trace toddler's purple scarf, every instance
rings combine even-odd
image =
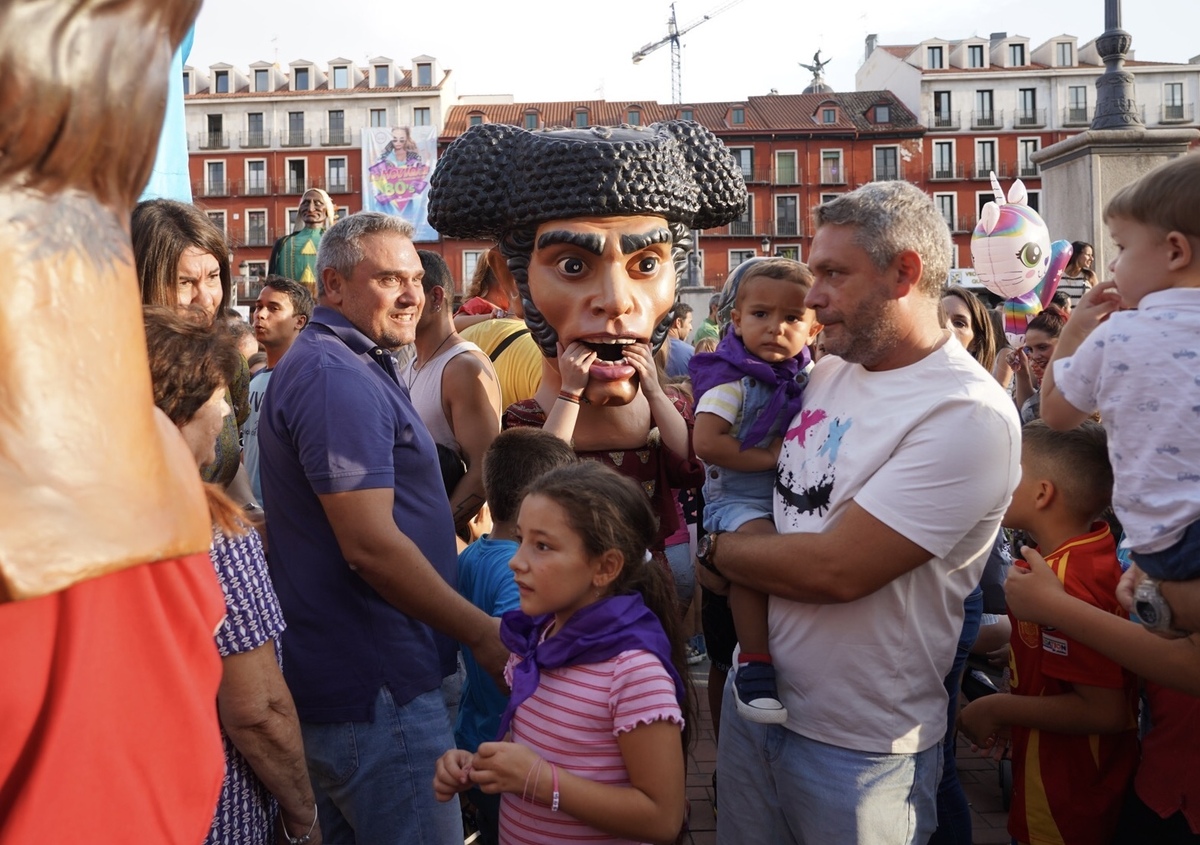
[[[719,385],[739,380],[748,376],[775,388],[763,412],[752,426],[741,446],[742,450],[755,446],[765,438],[778,419],[780,428],[787,426],[801,408],[804,384],[796,377],[811,361],[809,349],[805,346],[799,355],[774,364],[768,363],[749,352],[739,336],[730,329],[722,339],[713,353],[697,353],[689,361],[689,373],[692,381],[694,398],[697,403],[705,392]]]
[[[539,643],[541,633],[552,618],[552,613],[532,618],[517,609],[503,614],[500,631],[502,643],[522,660],[513,666],[509,703],[502,716],[497,740],[502,740],[508,732],[514,714],[519,705],[533,694],[539,684],[540,670],[604,662],[628,650],[646,650],[659,659],[674,682],[677,697],[682,707],[685,687],[672,662],[670,644],[659,620],[645,604],[639,593],[602,599],[574,613],[560,631]]]

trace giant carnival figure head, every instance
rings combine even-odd
[[[200,7],[199,0],[77,0],[70,2],[0,1],[0,76],[4,81],[0,142],[0,391],[0,508],[6,523],[0,534],[0,602],[44,595],[122,568],[207,550],[211,538],[203,489],[177,432],[153,405],[128,217],[152,170],[167,97],[167,80],[173,54]]]
[[[645,127],[593,128],[532,132],[497,123],[471,127],[445,151],[433,176],[428,220],[444,236],[495,239],[519,291],[530,331],[553,366],[561,350],[578,341],[596,351],[584,399],[593,404],[616,405],[629,403],[638,392],[636,370],[622,359],[624,345],[644,342],[657,351],[672,322],[678,282],[683,278],[691,242],[690,229],[723,225],[743,213],[747,195],[740,168],[723,144],[705,128],[692,122],[670,121]]]
[[[995,200],[985,205],[971,240],[972,261],[979,279],[987,289],[1004,300],[1005,334],[1012,346],[1021,345],[1028,322],[1050,303],[1063,271],[1071,256],[1071,245],[1064,240],[1051,243],[1048,228],[1040,215],[1027,204],[1027,192],[1021,180],[1014,182],[1006,199],[998,180],[993,172],[991,178]]]

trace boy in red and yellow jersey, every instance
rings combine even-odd
[[[1110,841],[1137,762],[1134,678],[1114,662],[1054,629],[1013,618],[1010,693],[985,697],[966,706],[960,716],[960,728],[976,745],[993,751],[1008,735],[1013,763],[1013,791],[1008,830],[1017,842],[1032,845],[1100,845]],[[1107,523],[1096,520],[1111,498],[1112,480],[1103,427],[1089,421],[1068,432],[1055,432],[1038,420],[1023,428],[1022,477],[1002,524],[1031,533],[1068,594],[1115,614],[1124,615],[1114,593],[1121,574],[1115,542]]]

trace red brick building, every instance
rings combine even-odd
[[[925,131],[913,114],[888,91],[844,93],[773,94],[735,102],[665,105],[650,101],[630,102],[591,101],[455,105],[448,110],[440,144],[447,145],[471,125],[484,122],[510,124],[532,130],[591,126],[644,125],[668,119],[692,119],[708,127],[724,141],[740,164],[752,199],[744,218],[723,227],[702,232],[699,241],[701,276],[698,284],[719,288],[731,269],[750,257],[766,254],[783,255],[804,260],[811,242],[811,208],[829,197],[877,179],[909,179],[925,187],[922,139]],[[488,243],[446,240],[441,248],[451,269],[463,279],[468,279],[478,257]]]
[[[320,65],[300,59],[283,68],[261,61],[243,71],[223,63],[205,69],[185,68],[185,98],[194,199],[229,236],[244,298],[254,294],[253,278],[264,276],[273,241],[291,230],[294,212],[304,189],[324,187],[344,214],[362,210],[362,132],[390,126],[431,126],[438,130],[441,150],[474,123],[500,122],[532,129],[648,124],[667,119],[696,120],[720,136],[740,163],[752,200],[743,219],[699,235],[699,266],[687,283],[720,288],[731,269],[750,256],[769,254],[805,259],[812,239],[811,208],[830,197],[875,180],[905,179],[934,194],[940,184],[931,157],[927,126],[891,91],[774,93],[741,101],[668,105],[652,102],[593,101],[514,103],[509,96],[456,97],[449,70],[443,71],[434,57],[419,55],[403,66],[383,56],[360,66],[341,58]],[[469,280],[486,242],[441,240],[421,246],[443,253],[460,287]],[[965,234],[958,236],[960,257],[969,261]]]

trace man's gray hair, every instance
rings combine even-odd
[[[825,224],[857,226],[856,242],[867,254],[878,269],[883,270],[904,250],[913,250],[920,256],[923,267],[919,290],[928,297],[940,297],[951,267],[952,242],[948,226],[929,196],[913,185],[901,180],[869,183],[851,192],[816,207],[814,215],[818,229]]]
[[[393,233],[411,240],[414,230],[412,224],[398,217],[376,212],[362,212],[344,217],[324,232],[319,245],[316,270],[318,295],[324,295],[324,284],[323,273],[325,268],[332,268],[345,277],[350,277],[358,263],[362,261],[364,254],[361,242],[364,237],[380,233]]]

